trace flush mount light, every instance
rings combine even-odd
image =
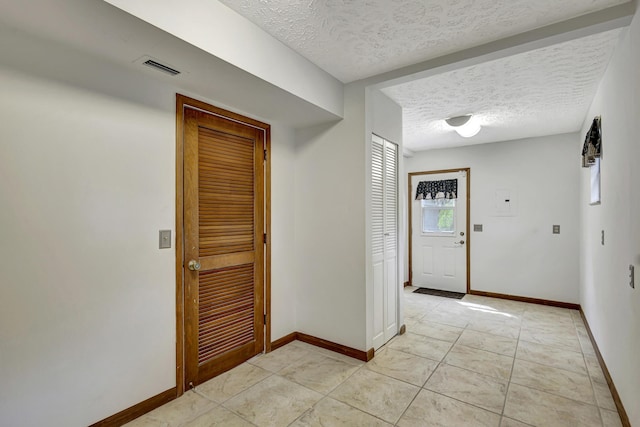
[[[474,136],[481,130],[481,126],[474,120],[471,120],[473,115],[464,115],[462,116],[458,116],[445,119],[446,123],[456,131],[461,137],[469,138]]]

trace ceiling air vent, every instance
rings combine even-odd
[[[180,71],[174,69],[168,66],[151,59],[146,60],[142,63],[147,66],[158,70],[170,75],[174,76],[180,74]]]

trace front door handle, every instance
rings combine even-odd
[[[201,267],[201,265],[199,261],[194,260],[190,260],[188,264],[188,266],[189,270],[194,271],[199,271]]]
[[[454,242],[455,245],[464,245],[465,241],[463,240],[458,241],[460,242]]]

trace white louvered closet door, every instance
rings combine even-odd
[[[371,207],[371,216],[374,311],[373,344],[376,350],[397,334],[398,328],[397,320],[398,274],[398,146],[374,135],[372,139],[372,170]]]

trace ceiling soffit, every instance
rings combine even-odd
[[[627,0],[535,0],[512,0],[506,1],[484,0],[369,0],[365,1],[313,0],[294,2],[287,0],[220,0],[343,82],[350,82],[493,41],[627,2]]]

